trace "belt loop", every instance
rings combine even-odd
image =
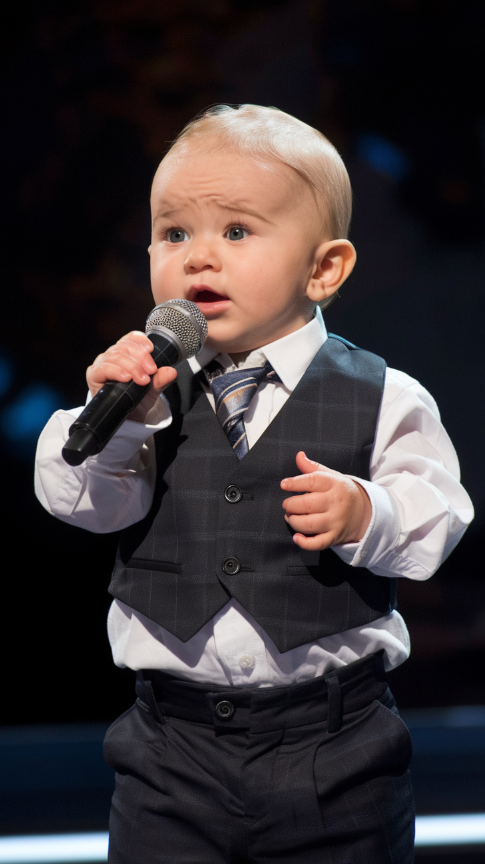
[[[331,671],[325,678],[327,689],[328,711],[328,733],[334,733],[340,731],[342,724],[342,702],[340,684],[336,671]]]
[[[159,707],[155,697],[152,682],[148,670],[141,670],[142,677],[143,677],[144,693],[147,703],[155,719],[163,725],[165,722],[165,718]]]

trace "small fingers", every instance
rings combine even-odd
[[[152,375],[156,373],[157,367],[146,345],[154,346],[142,333],[132,332],[97,357],[92,365],[87,369],[87,381],[92,393],[110,379],[125,382],[132,380],[141,385],[145,385],[149,383]]]
[[[175,368],[171,367],[160,367],[154,375],[152,379],[152,384],[155,391],[159,393],[173,381],[174,381],[177,376],[177,372]]]
[[[147,371],[155,372],[156,366],[150,353],[142,346],[136,343],[127,340],[127,341],[117,343],[109,348],[97,357],[93,365],[96,366],[106,361],[122,361],[122,357],[131,358],[146,368]]]
[[[157,367],[151,355],[153,348],[153,343],[142,334],[135,331],[132,333],[128,334],[120,340],[105,353],[110,354],[112,353],[118,356],[128,355],[137,360],[150,374],[154,374]]]
[[[293,534],[293,541],[302,549],[313,551],[319,551],[330,547],[332,542],[330,535],[320,534],[312,536],[306,536],[299,533]]]
[[[102,385],[108,380],[126,381],[131,380],[132,376],[129,371],[121,367],[117,364],[106,361],[95,364],[87,368],[87,379],[89,384],[97,384]]]
[[[119,344],[128,341],[138,344],[143,347],[150,353],[153,349],[153,344],[149,338],[141,331],[134,330],[120,338],[116,344]]]
[[[328,497],[323,493],[306,493],[288,498],[283,501],[282,505],[287,515],[296,515],[325,512],[328,507]]]
[[[334,482],[334,476],[327,470],[323,469],[307,474],[298,475],[294,477],[284,478],[281,482],[281,487],[284,491],[295,492],[326,492],[331,488]]]
[[[298,468],[302,473],[306,474],[321,470],[325,467],[315,461],[308,458],[304,451],[298,451],[296,458],[296,463]]]
[[[298,533],[302,533],[306,535],[319,534],[328,532],[331,526],[331,520],[325,513],[317,513],[313,514],[285,516],[285,519],[293,530]]]
[[[152,374],[156,371],[156,367],[154,363],[148,364],[144,361],[130,355],[130,353],[120,352],[114,349],[110,350],[98,358],[88,372],[88,376],[94,381],[98,383],[103,383],[108,380],[116,380],[123,381],[134,380],[136,383],[144,385],[149,383]]]

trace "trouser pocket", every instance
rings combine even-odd
[[[147,707],[137,699],[134,705],[113,722],[106,732],[103,744],[103,751],[106,762],[120,774],[132,774],[141,778],[152,775],[154,766],[159,766],[163,759],[167,744],[167,731],[165,726],[157,722]]]

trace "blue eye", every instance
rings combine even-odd
[[[249,230],[241,226],[233,226],[227,231],[226,236],[230,240],[235,241],[243,239],[249,235]]]
[[[180,229],[174,229],[169,232],[168,238],[171,243],[178,243],[183,242],[187,237],[187,233]]]

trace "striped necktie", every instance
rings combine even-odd
[[[243,416],[260,384],[265,380],[280,381],[279,377],[267,360],[264,366],[233,371],[212,378],[210,383],[215,399],[216,414],[238,458],[242,459],[249,450]]]

